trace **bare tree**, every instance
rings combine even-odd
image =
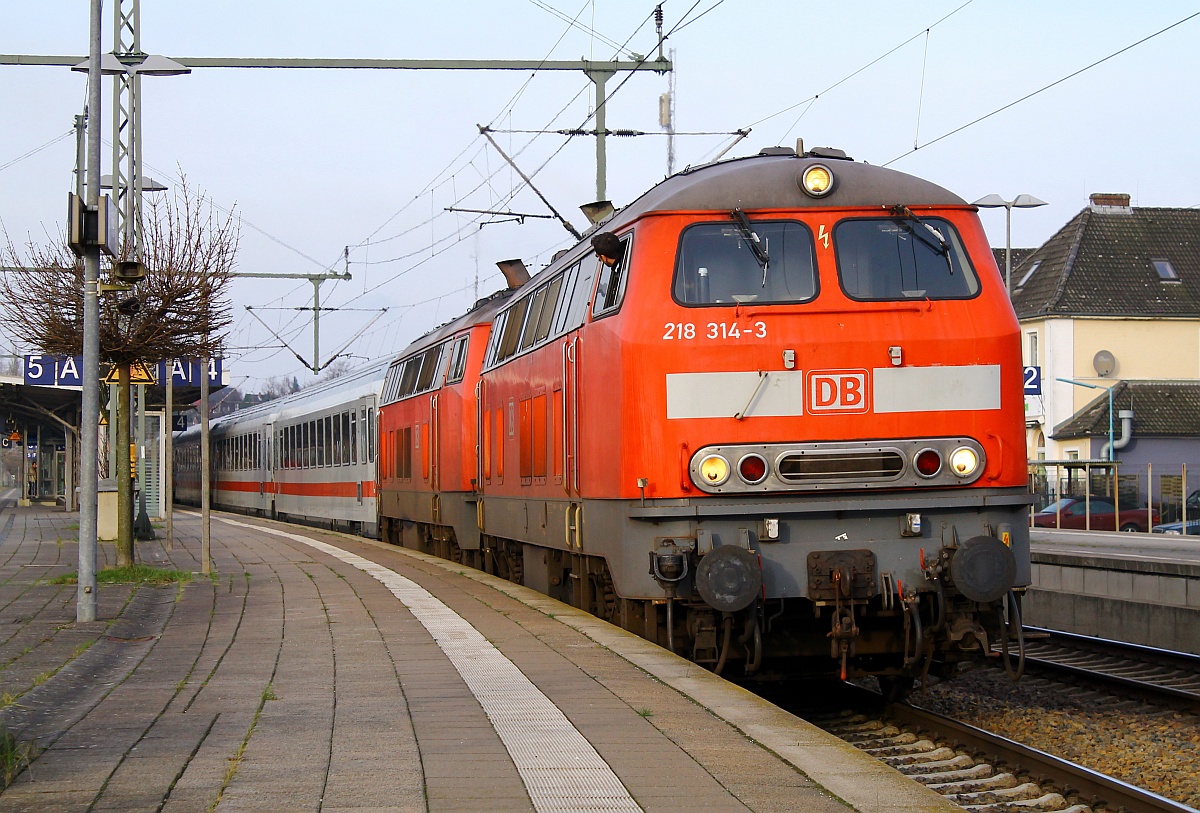
[[[118,405],[118,448],[129,448],[129,368],[134,362],[218,355],[232,314],[226,291],[234,269],[240,228],[232,212],[220,218],[203,196],[183,181],[169,197],[152,200],[146,214],[141,261],[146,265],[146,277],[132,290],[106,284],[100,296],[100,358],[116,366],[120,383]],[[83,344],[83,263],[60,241],[50,245],[28,244],[22,254],[9,242],[4,253],[11,270],[0,278],[0,295],[8,305],[0,311],[0,325],[9,335],[44,354],[81,355]],[[118,566],[133,563],[132,522],[126,511],[118,511]],[[117,454],[119,505],[131,504],[130,462],[127,454]],[[114,284],[111,267],[101,271]]]
[[[273,400],[284,397],[291,394],[297,390],[294,379],[283,376],[276,376],[267,379],[263,384],[259,393],[263,398],[263,400]]]
[[[343,357],[340,357],[327,364],[321,375],[312,383],[323,383],[343,376],[352,371],[355,366],[351,360]]]

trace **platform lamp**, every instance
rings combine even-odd
[[[1006,290],[1011,298],[1012,291],[1011,280],[1012,263],[1011,258],[1011,212],[1013,208],[1033,208],[1046,205],[1048,203],[1028,194],[1021,194],[1011,201],[1007,201],[996,194],[990,194],[972,203],[972,205],[984,208],[999,208],[1003,207],[1006,211],[1006,257],[1005,276]]]

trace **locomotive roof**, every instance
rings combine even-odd
[[[787,208],[832,208],[886,206],[967,205],[962,198],[934,183],[897,171],[847,159],[808,154],[800,156],[789,150],[787,155],[773,152],[717,162],[687,169],[662,181],[611,218],[602,228],[615,229],[649,212],[664,210],[712,210],[729,211],[735,208],[747,210]],[[812,198],[800,186],[800,174],[813,163],[829,167],[835,178],[833,190],[821,198]]]
[[[653,211],[717,211],[801,208],[818,208],[967,205],[965,200],[942,187],[906,173],[830,155],[825,149],[799,156],[787,148],[773,148],[756,155],[720,161],[686,169],[665,179],[603,223],[590,229],[581,241],[563,251],[519,289],[505,289],[476,304],[471,311],[410,343],[395,359],[406,358],[471,325],[492,321],[515,294],[535,290],[537,284],[591,252],[588,237],[599,230],[616,230]],[[836,180],[832,191],[819,199],[808,196],[799,185],[802,171],[815,163],[829,167]]]
[[[501,289],[487,297],[476,302],[472,309],[457,318],[442,325],[413,341],[398,354],[392,357],[392,361],[405,358],[434,345],[440,341],[473,325],[491,322],[518,289]]]
[[[379,391],[390,358],[373,360],[338,377],[309,386],[294,393],[213,419],[210,423],[210,431],[221,433],[233,432],[239,424],[246,423],[254,426],[325,408],[333,404],[348,403],[358,397]],[[180,436],[181,441],[199,437],[200,427],[198,423],[184,431]]]

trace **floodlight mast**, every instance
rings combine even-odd
[[[80,513],[78,555],[77,622],[94,622],[97,616],[96,573],[98,505],[97,499],[98,475],[97,461],[99,420],[99,246],[94,240],[84,247],[84,318],[81,427]],[[99,204],[100,166],[100,51],[102,0],[91,0],[89,19],[88,115],[93,123],[87,129],[87,205],[92,212]]]

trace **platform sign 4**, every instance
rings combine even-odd
[[[171,383],[175,386],[199,386],[201,382],[201,362],[197,359],[173,359],[165,362],[158,362],[156,366],[157,380],[165,382],[166,368],[170,366]],[[210,384],[216,385],[222,383],[223,379],[222,358],[209,358],[208,363],[208,375]]]

